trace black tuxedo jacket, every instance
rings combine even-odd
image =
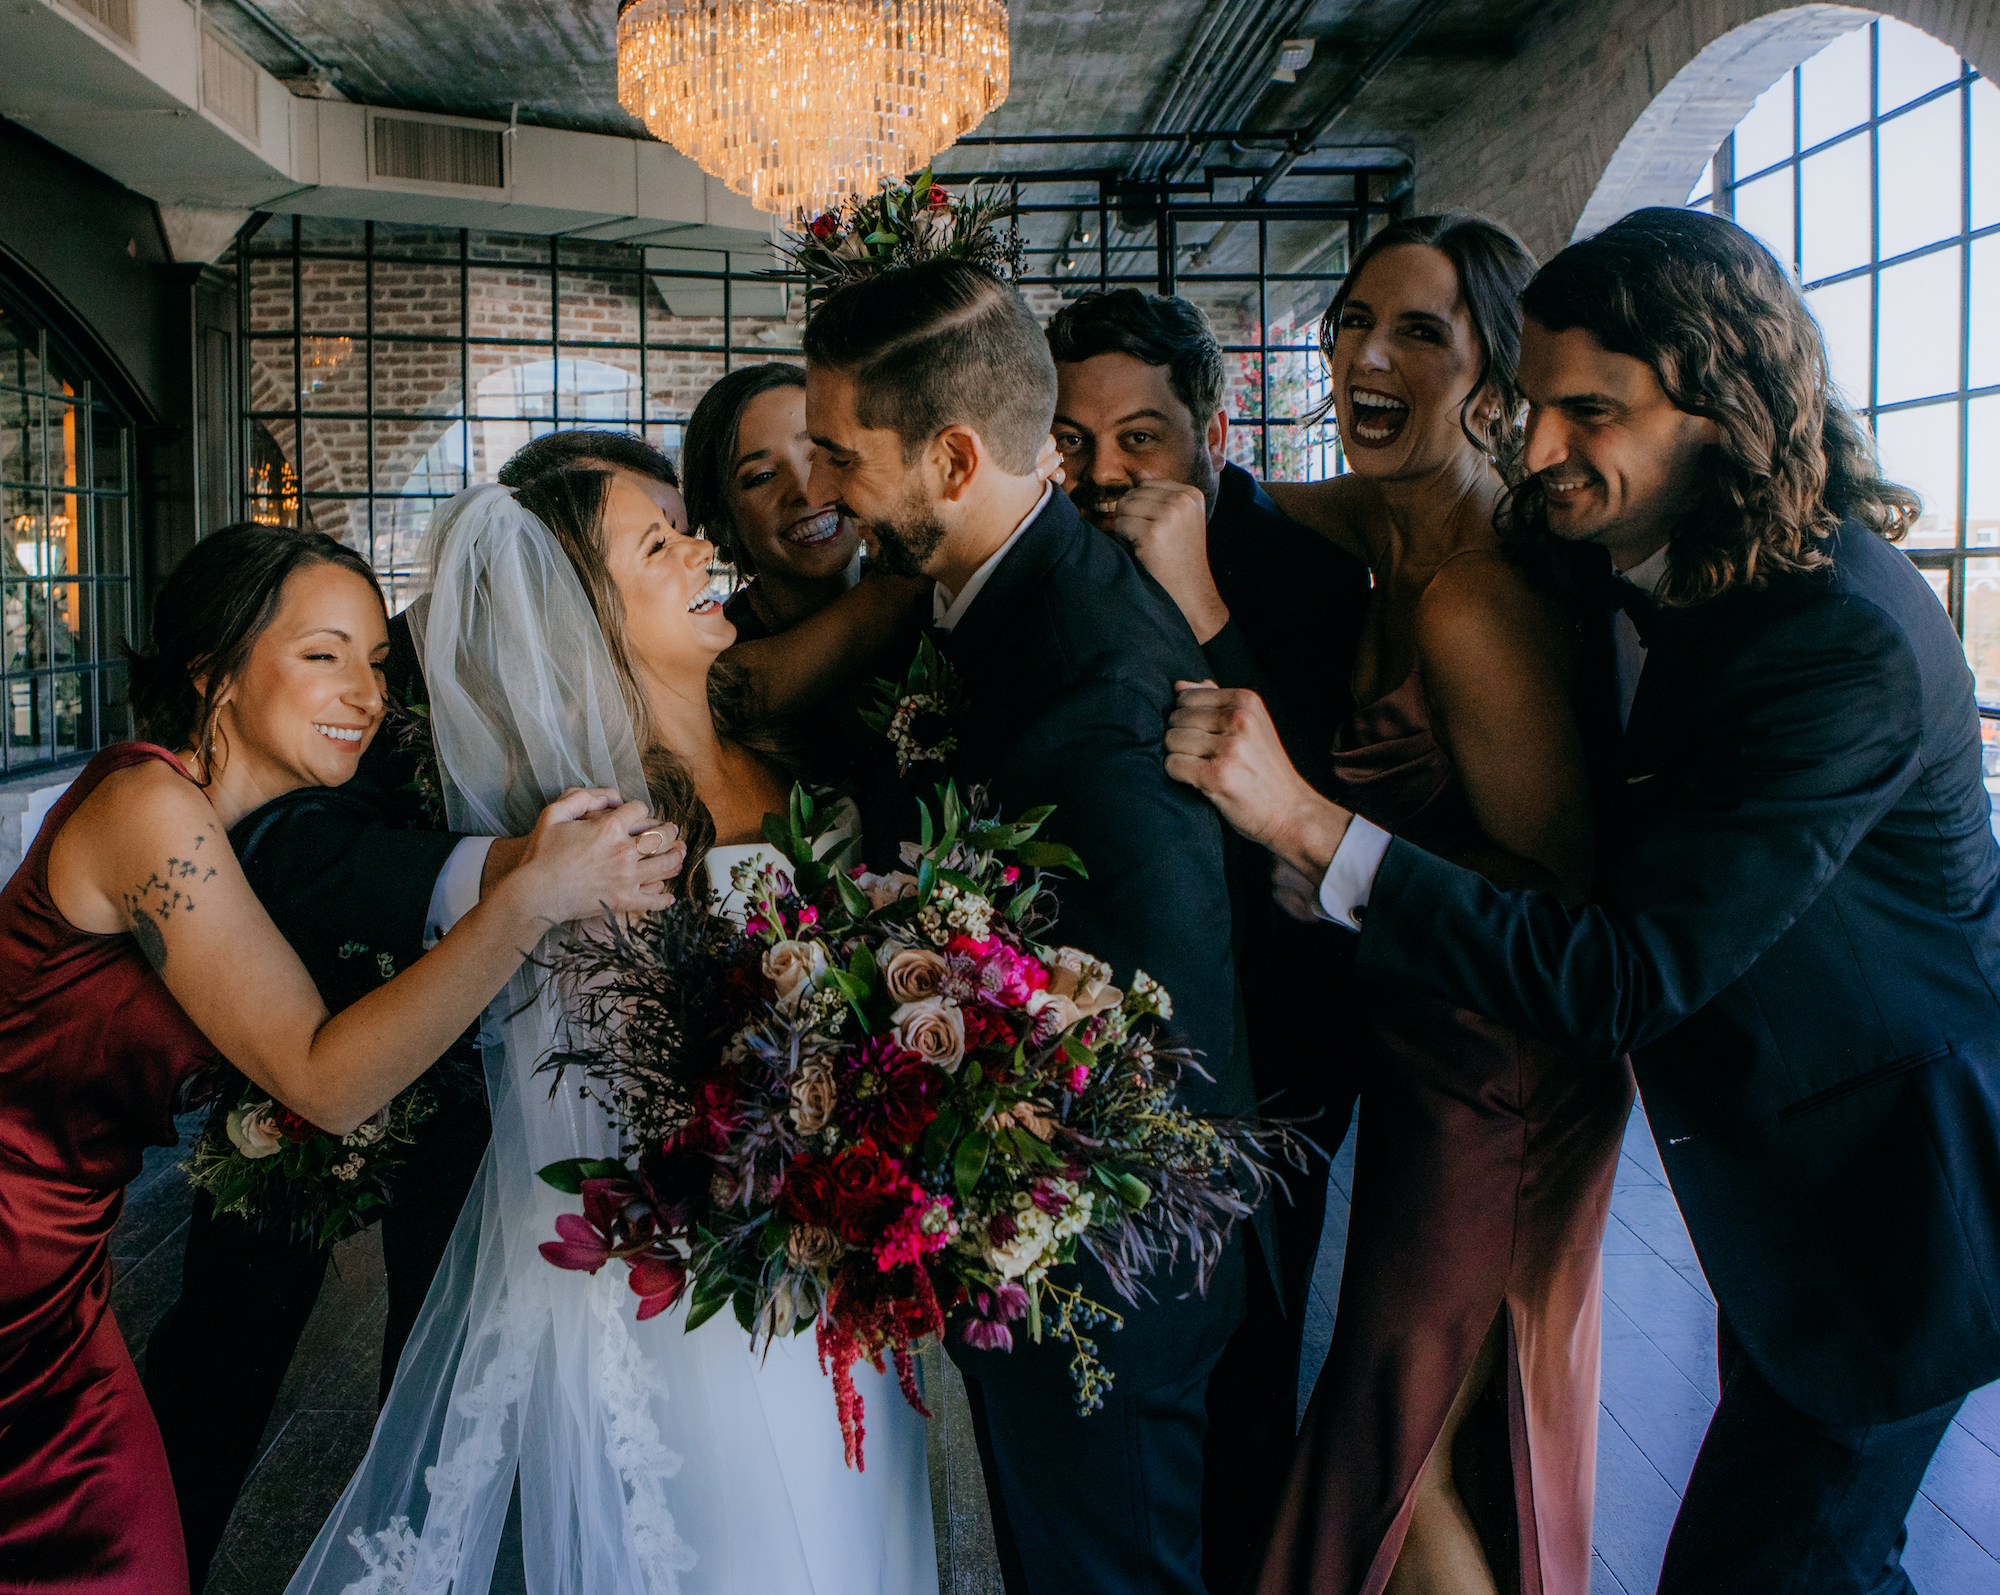
[[[417,784],[419,755],[394,717],[383,724],[362,756],[356,775],[340,789],[373,804],[382,820],[394,826],[425,829],[437,823],[425,811]],[[388,628],[390,648],[383,668],[389,694],[399,707],[428,706],[428,691],[413,642],[408,610],[390,617]]]
[[[1191,790],[1165,775],[1163,741],[1175,680],[1202,677],[1203,658],[1176,606],[1121,547],[1084,524],[1059,490],[1025,531],[941,646],[966,694],[954,771],[960,783],[987,782],[1006,816],[1043,803],[1056,806],[1043,833],[1076,849],[1089,879],[1065,878],[1053,942],[1081,947],[1111,963],[1122,985],[1141,967],[1166,987],[1173,1001],[1173,1030],[1200,1053],[1213,1082],[1188,1074],[1181,1100],[1197,1112],[1247,1113],[1255,1109],[1245,1050],[1240,1043],[1223,836],[1213,810]],[[1182,1376],[1221,1348],[1240,1310],[1242,1247],[1237,1239],[1209,1297],[1176,1298],[1192,1284],[1186,1273],[1154,1282],[1156,1301],[1131,1312],[1087,1258],[1082,1264],[1086,1293],[1126,1314],[1126,1329],[1095,1337],[1124,1395]],[[1049,1344],[996,1355],[952,1344],[954,1356],[980,1379],[1066,1378],[1067,1353]]]
[[[1631,1052],[1659,1149],[1720,1308],[1761,1374],[1793,1405],[1828,1422],[1889,1421],[1945,1402],[2000,1375],[2000,876],[1971,678],[1949,620],[1919,572],[1892,547],[1850,521],[1832,543],[1832,571],[1663,616],[1654,634],[1599,823],[1603,850],[1596,903],[1572,913],[1544,893],[1508,893],[1405,842],[1391,844],[1373,889],[1357,951],[1356,978],[1412,989],[1610,1060]]]
[[[1277,510],[1254,478],[1235,464],[1225,464],[1208,526],[1208,558],[1212,578],[1232,618],[1202,649],[1218,685],[1256,691],[1270,709],[1295,766],[1322,790],[1328,789],[1331,750],[1338,730],[1353,711],[1350,674],[1372,583],[1367,566]]]

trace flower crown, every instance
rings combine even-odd
[[[1019,214],[1013,202],[999,190],[971,187],[955,198],[927,169],[910,183],[887,184],[871,198],[848,197],[835,209],[820,214],[802,228],[785,232],[778,251],[791,270],[804,274],[813,287],[830,290],[888,268],[906,266],[937,257],[964,259],[1011,281],[1022,269],[1022,245],[1017,222],[1002,233],[996,223]]]

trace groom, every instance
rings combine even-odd
[[[1111,962],[1121,985],[1143,968],[1171,993],[1175,1031],[1200,1053],[1213,1081],[1191,1075],[1181,1097],[1196,1112],[1249,1113],[1255,1106],[1238,1020],[1222,833],[1211,811],[1164,775],[1161,747],[1175,679],[1203,673],[1202,656],[1172,600],[1115,544],[1086,527],[1066,496],[1039,483],[1034,462],[1053,418],[1057,379],[1042,330],[1016,294],[988,272],[941,258],[842,288],[817,309],[805,332],[808,426],[816,448],[809,495],[859,520],[889,570],[936,580],[930,617],[968,700],[954,770],[959,782],[987,782],[1006,814],[1054,804],[1049,833],[1077,849],[1090,874],[1064,884],[1058,936]],[[1205,1401],[1210,1375],[1246,1312],[1246,1242],[1233,1238],[1204,1296],[1186,1269],[1153,1281],[1153,1298],[1137,1309],[1115,1296],[1101,1268],[1085,1256],[1074,1270],[1085,1294],[1123,1313],[1125,1328],[1095,1337],[1116,1381],[1100,1412],[1079,1417],[1063,1348],[1019,1335],[1011,1353],[949,1347],[965,1376],[1009,1595],[1080,1595],[1141,1590],[1201,1595],[1204,1440],[1224,1476],[1242,1467],[1223,1434],[1211,1434]]]

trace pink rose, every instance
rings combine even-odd
[[[853,878],[856,884],[868,900],[872,909],[879,909],[903,898],[915,895],[916,883],[914,877],[899,870],[886,875],[875,875],[864,871]]]
[[[792,1014],[811,990],[815,980],[828,967],[825,951],[821,943],[784,940],[775,944],[762,955],[762,972],[775,990],[780,1011]]]

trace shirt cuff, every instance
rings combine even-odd
[[[1317,893],[1321,917],[1359,932],[1373,884],[1392,839],[1390,833],[1355,814],[1337,848]]]
[[[460,841],[449,856],[435,883],[426,918],[423,945],[429,951],[479,900],[482,875],[488,852],[496,839],[491,837],[468,837]]]

